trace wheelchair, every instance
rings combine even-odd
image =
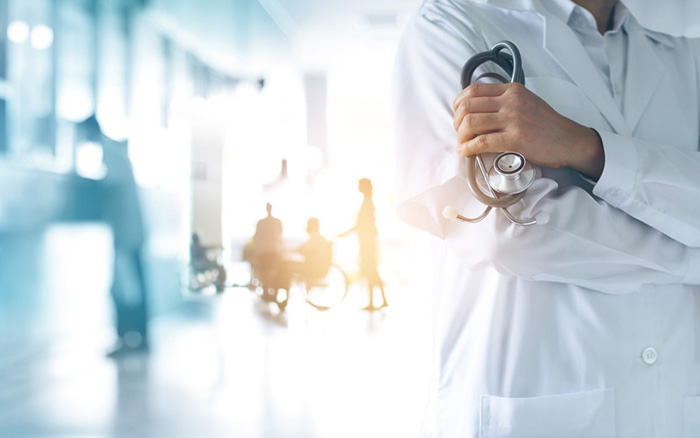
[[[253,288],[263,301],[276,303],[281,311],[285,310],[289,301],[291,291],[301,289],[304,295],[306,303],[319,310],[327,310],[339,304],[346,298],[349,288],[349,280],[345,272],[336,263],[330,263],[317,269],[305,269],[304,264],[296,261],[280,257],[271,256],[267,258],[263,257],[255,261],[250,260],[252,275],[252,282]]]
[[[296,279],[299,284],[303,287],[306,303],[319,310],[327,310],[338,305],[346,298],[349,288],[349,280],[347,275],[336,263],[331,263],[322,275],[316,273],[310,272],[298,275]]]
[[[217,293],[223,293],[226,283],[227,275],[226,270],[221,260],[220,250],[208,249],[207,251],[206,258],[191,259],[188,266],[186,283],[189,290],[193,292],[200,292],[213,286]]]

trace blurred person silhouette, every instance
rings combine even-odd
[[[217,292],[223,292],[227,274],[224,266],[215,255],[215,251],[223,249],[221,246],[207,246],[202,244],[200,235],[194,231],[191,236],[190,249],[190,262],[195,272],[200,272],[214,270],[218,273],[215,283]]]
[[[294,251],[303,257],[303,261],[290,261],[290,268],[291,273],[299,275],[306,281],[314,282],[324,278],[327,274],[330,268],[332,260],[332,243],[328,240],[324,238],[320,232],[320,223],[318,218],[308,218],[306,230],[309,238]]]
[[[131,163],[128,156],[128,141],[116,141],[105,136],[94,113],[76,125],[76,139],[78,143],[89,142],[99,144],[103,151],[103,162],[106,168],[106,173],[103,179],[99,181],[101,198],[101,219],[109,225],[112,231],[114,252],[113,265],[113,277],[110,291],[114,305],[116,329],[118,339],[114,348],[107,356],[117,358],[125,354],[146,352],[148,348],[148,318],[147,301],[148,291],[144,258],[144,247],[146,239],[146,232],[136,184]]]
[[[378,232],[375,220],[375,207],[372,200],[373,188],[370,178],[363,178],[358,181],[358,190],[363,196],[363,202],[358,213],[355,226],[340,235],[342,237],[354,232],[357,234],[359,245],[359,260],[360,272],[367,282],[369,293],[369,305],[362,310],[372,311],[381,309],[388,305],[385,294],[383,281],[381,279],[377,268],[378,262],[377,239]],[[375,287],[380,289],[383,301],[382,305],[378,307],[374,307],[374,291]]]
[[[255,231],[250,248],[251,253],[248,257],[254,272],[254,276],[262,283],[264,299],[275,300],[277,289],[289,289],[289,281],[284,262],[285,247],[283,240],[283,228],[281,220],[272,215],[272,205],[268,202],[266,206],[267,216],[257,222]]]

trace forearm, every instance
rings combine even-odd
[[[399,209],[400,216],[409,219],[430,216],[435,222],[433,227],[469,270],[490,266],[503,273],[534,281],[551,281],[573,284],[611,294],[631,293],[640,290],[642,284],[700,284],[699,272],[695,267],[700,260],[700,250],[684,246],[605,203],[595,199],[577,186],[561,190],[553,179],[543,178],[537,180],[521,204],[512,209],[516,215],[528,217],[536,216],[548,218],[529,228],[513,225],[497,211],[478,224],[466,224],[442,219],[435,213],[448,203],[452,203],[467,214],[473,214],[484,207],[471,197],[463,178],[457,177],[444,184],[431,188],[415,199],[402,203]]]

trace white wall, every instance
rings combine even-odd
[[[222,120],[222,115],[207,110],[206,105],[201,103],[202,109],[195,109],[197,113],[193,121],[191,154],[192,160],[192,201],[192,231],[198,232],[204,244],[209,245],[223,246],[222,231],[222,189],[222,169],[224,145],[224,133]]]
[[[696,37],[700,36],[700,3],[696,0],[624,0],[624,2],[630,9],[642,24],[649,28],[674,35],[683,35]]]

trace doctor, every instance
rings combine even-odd
[[[700,42],[653,32],[641,26],[621,2],[610,0],[426,0],[405,31],[398,53],[396,92],[400,214],[404,220],[442,239],[436,262],[435,327],[435,371],[424,435],[439,437],[700,438],[700,132]],[[492,214],[476,225],[444,220],[440,212],[450,203],[466,216],[477,216],[483,209],[466,187],[464,155],[518,150],[539,167],[541,174],[512,212],[521,217],[538,217],[538,224],[530,227],[515,226],[501,214]],[[460,91],[460,68],[468,58],[502,40],[514,41],[522,53],[526,85],[479,84]]]

